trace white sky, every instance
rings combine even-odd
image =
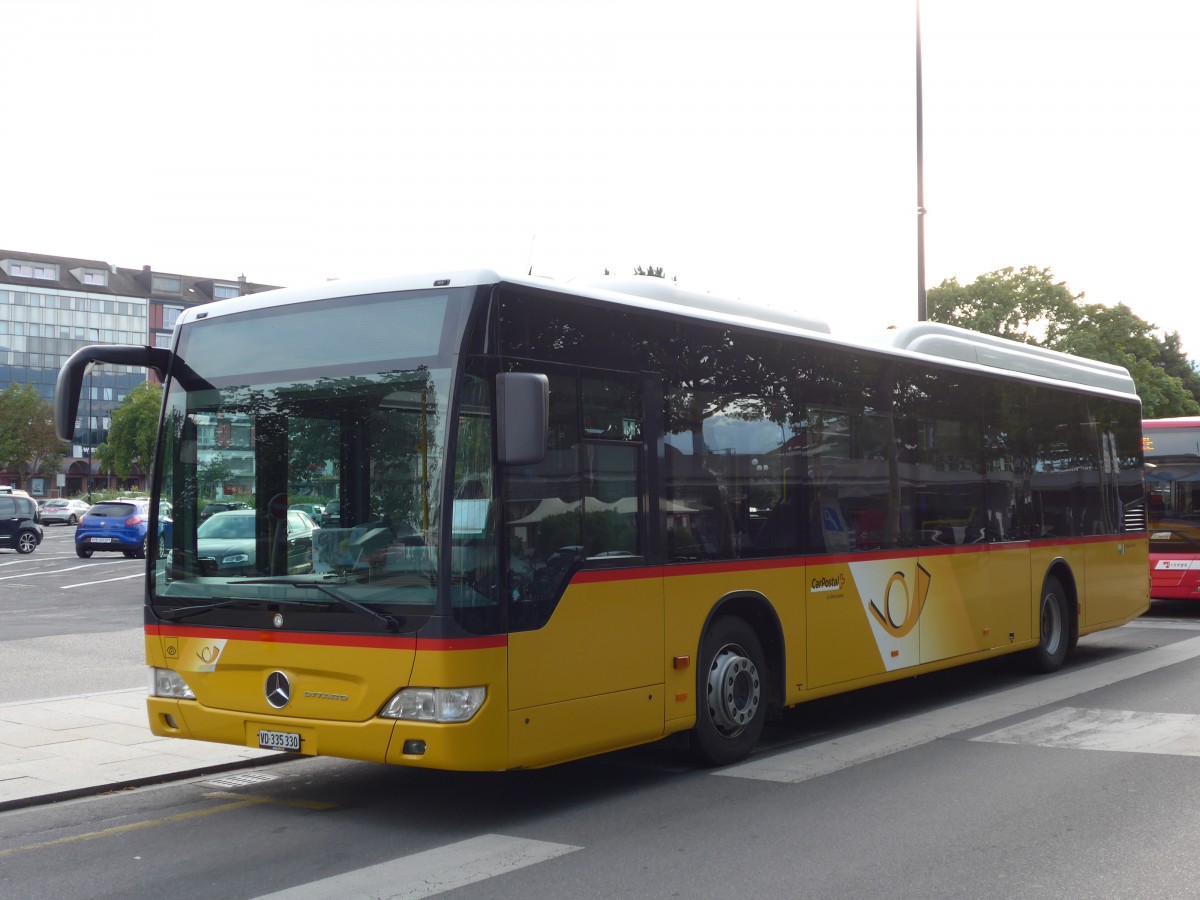
[[[281,284],[478,265],[565,278],[656,264],[688,287],[793,307],[847,331],[906,323],[916,318],[915,3],[911,0],[501,2],[211,0],[187,5],[151,0],[38,0],[7,9],[0,77],[6,98],[0,140],[0,248],[107,260],[117,265]],[[1200,292],[1194,272],[1200,192],[1200,4],[1192,0],[922,0],[927,286],[954,275],[965,284],[998,267],[1045,266],[1088,302],[1125,303],[1147,321],[1180,333],[1192,359],[1200,358]]]

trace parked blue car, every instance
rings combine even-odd
[[[95,551],[121,552],[128,558],[145,558],[148,546],[149,511],[150,500],[141,498],[119,498],[96,503],[79,522],[76,528],[75,541],[77,556],[89,559]],[[170,527],[170,505],[165,503],[160,507],[158,548],[161,555],[168,541],[164,539],[164,527]]]

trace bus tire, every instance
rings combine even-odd
[[[767,711],[767,669],[760,641],[753,628],[739,617],[725,616],[713,620],[701,641],[697,678],[697,716],[690,743],[691,755],[701,764],[714,766],[725,765],[741,760],[750,753],[762,733]]]
[[[1042,673],[1053,672],[1061,667],[1067,656],[1070,646],[1071,629],[1068,600],[1061,582],[1055,576],[1048,576],[1044,583],[1040,602],[1038,619],[1040,631],[1039,644],[1031,653],[1031,663],[1035,671]]]

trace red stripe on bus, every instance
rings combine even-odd
[[[378,649],[396,649],[440,651],[487,649],[507,646],[507,635],[431,639],[425,638],[418,639],[410,635],[389,637],[374,635],[329,634],[301,632],[252,631],[235,629],[176,625],[145,625],[145,635],[157,637],[193,637],[205,639],[220,639],[266,643],[323,646],[339,646]]]
[[[1086,536],[922,547],[834,554],[757,559],[739,559],[697,563],[679,562],[662,566],[578,571],[571,580],[571,584],[591,584],[650,578],[739,573],[823,565],[841,565],[857,562],[1002,551],[1070,545],[1111,543],[1147,538],[1147,532],[1137,532],[1117,535]]]

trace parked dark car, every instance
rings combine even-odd
[[[205,521],[215,514],[233,510],[244,510],[249,508],[247,504],[243,502],[225,501],[210,502],[201,512],[200,517],[201,521]]]
[[[247,508],[219,513],[202,522],[197,531],[197,554],[203,560],[211,560],[212,570],[206,573],[213,575],[260,575],[256,563],[256,510]],[[307,514],[299,510],[288,510],[286,532],[287,574],[303,574],[313,571],[313,534],[320,529]]]
[[[8,547],[16,549],[18,553],[25,554],[32,553],[41,542],[44,532],[38,521],[39,516],[36,503],[33,499],[22,493],[5,492],[0,494],[0,547]]]
[[[72,526],[76,525],[78,521],[92,506],[86,502],[78,499],[64,499],[47,499],[41,507],[41,521],[43,525],[58,523],[64,523]]]

